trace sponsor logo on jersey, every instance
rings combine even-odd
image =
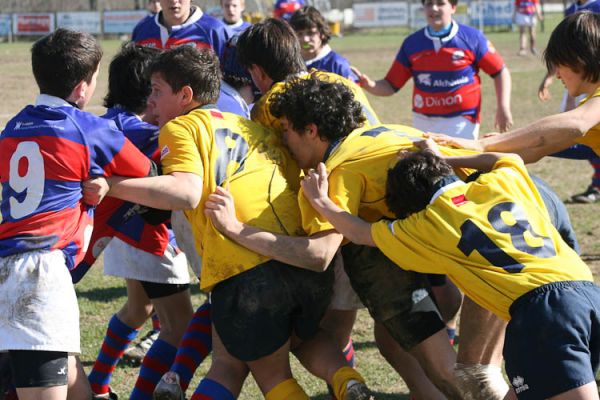
[[[428,297],[429,294],[428,293],[426,289],[418,289],[412,292],[412,300],[413,304],[416,304],[420,302],[424,299]]]
[[[414,96],[414,104],[415,108],[424,108],[445,107],[457,105],[462,103],[463,101],[462,95],[459,94],[451,95],[444,97],[427,97],[423,98],[419,93]]]
[[[423,85],[430,86],[432,85],[431,74],[429,73],[421,73],[417,75],[417,79],[419,83]]]
[[[465,54],[463,50],[456,50],[452,55],[452,60],[455,61],[460,61],[464,59],[465,55]]]
[[[516,377],[512,379],[512,384],[515,389],[515,392],[518,394],[524,391],[529,390],[529,386],[524,382],[524,378],[520,376],[516,376]]]
[[[160,158],[161,160],[167,155],[170,153],[169,147],[166,144],[161,150],[160,154]]]

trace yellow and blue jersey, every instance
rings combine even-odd
[[[195,209],[185,211],[185,215],[191,223],[197,250],[202,257],[201,288],[209,291],[218,283],[267,261],[269,258],[254,252],[236,243],[219,233],[204,214],[204,206],[207,196],[219,186],[226,186],[236,200],[236,212],[239,220],[265,230],[282,234],[293,235],[301,233],[299,209],[297,203],[300,171],[286,151],[271,144],[274,133],[264,127],[234,114],[204,108],[192,111],[169,122],[161,129],[159,140],[163,173],[182,172],[194,173],[202,178],[203,184],[201,201]]]
[[[325,161],[326,168],[329,172],[329,196],[338,206],[353,215],[357,215],[369,222],[375,222],[382,218],[393,218],[394,216],[385,203],[385,193],[388,170],[397,164],[397,151],[415,149],[414,142],[423,140],[422,131],[407,126],[387,124],[360,128],[354,131],[334,147]],[[301,191],[298,198],[302,215],[303,228],[309,235],[328,230],[335,229],[331,223],[314,210]],[[472,152],[466,150],[441,147],[442,151],[449,155],[467,154]]]
[[[576,142],[589,146],[596,154],[600,154],[600,123],[586,132],[584,136],[577,139]],[[595,91],[595,92],[583,99],[580,103],[580,105],[584,103],[590,99],[594,97],[600,97],[600,86]]]
[[[354,82],[335,73],[312,69],[307,73],[298,76],[292,79],[306,79],[315,78],[325,82],[335,83],[339,83],[344,85],[351,90],[354,96],[355,100],[361,103],[363,113],[366,119],[365,125],[379,125],[380,121],[361,88]],[[254,105],[251,112],[251,119],[256,122],[273,129],[280,134],[282,131],[281,122],[271,114],[270,108],[275,94],[285,91],[286,85],[288,81],[274,83],[269,91],[261,96],[261,97]]]
[[[372,225],[372,237],[378,247],[393,261],[402,268],[419,272],[447,274],[462,291],[480,305],[506,320],[510,320],[509,309],[512,303],[527,292],[546,284],[559,281],[593,281],[592,275],[588,267],[570,247],[563,241],[551,222],[547,210],[522,161],[514,156],[505,156],[498,161],[491,172],[480,175],[475,181],[468,183],[462,182],[456,177],[449,177],[441,181],[429,204],[425,209],[402,220],[378,222]]]

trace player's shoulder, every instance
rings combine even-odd
[[[134,28],[133,33],[133,40],[135,40],[135,36],[141,32],[148,29],[156,27],[156,16],[154,15],[148,15],[139,21]]]
[[[196,24],[208,30],[213,30],[226,31],[226,25],[220,20],[206,13],[203,13],[202,17],[197,20]]]

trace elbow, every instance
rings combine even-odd
[[[309,268],[316,272],[323,272],[327,270],[333,262],[336,252],[331,252],[325,251],[320,254],[311,257]]]
[[[201,198],[201,193],[196,191],[186,191],[188,192],[181,193],[181,195],[174,210],[189,210],[197,208],[200,202]]]

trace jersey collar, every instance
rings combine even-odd
[[[457,34],[459,29],[459,25],[452,19],[452,26],[448,35],[442,38],[431,36],[428,31],[427,28],[423,28],[424,35],[433,42],[434,48],[437,53],[443,45],[453,39]]]
[[[328,44],[324,46],[323,47],[317,56],[311,59],[305,61],[306,66],[308,67],[312,64],[324,58],[331,53],[332,49]]]
[[[42,105],[52,107],[77,107],[72,103],[68,102],[61,98],[54,96],[45,94],[41,94],[36,97],[35,105],[38,106]]]
[[[326,162],[327,160],[330,156],[339,146],[345,137],[341,137],[331,142],[327,148],[323,158],[323,162]]]
[[[466,184],[455,175],[448,175],[438,181],[432,188],[432,195],[429,204],[431,204],[440,196],[445,192],[453,188],[464,185]]]

